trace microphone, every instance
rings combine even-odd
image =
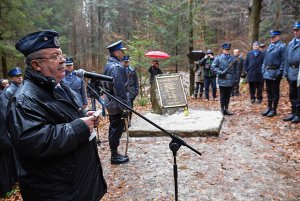
[[[80,78],[86,78],[97,79],[102,81],[113,82],[113,77],[104,75],[91,72],[88,72],[82,69],[78,69],[80,70],[74,70],[74,73]]]

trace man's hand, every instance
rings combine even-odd
[[[129,115],[129,111],[126,110],[125,109],[121,115],[121,118],[124,119],[128,117]]]
[[[95,111],[88,111],[87,113],[87,117],[79,118],[82,120],[87,124],[89,128],[91,133],[92,133],[94,128],[97,127],[98,127],[99,123],[99,116],[96,116],[94,115]]]

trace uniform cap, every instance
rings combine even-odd
[[[45,30],[47,31],[42,31],[31,33],[27,35],[18,41],[15,45],[16,49],[22,53],[23,53],[26,58],[29,54],[30,54],[39,50],[49,48],[59,48],[60,46],[59,39],[59,35],[56,31],[52,30]]]
[[[120,41],[113,43],[108,46],[107,45],[107,50],[108,48],[109,52],[113,52],[117,50],[121,50],[119,49],[124,50],[126,50],[126,48],[124,48],[122,44],[122,40],[118,40]]]
[[[122,60],[122,61],[126,62],[129,61],[130,56],[129,55],[125,55]]]
[[[65,65],[73,65],[73,58],[71,57],[67,57],[66,60]]]
[[[10,69],[7,74],[8,74],[9,77],[13,77],[18,75],[22,75],[22,72],[20,67],[15,67],[11,69]]]
[[[272,38],[276,36],[281,34],[281,32],[277,30],[271,30],[269,34],[270,38]]]
[[[222,49],[228,49],[229,50],[231,48],[231,44],[229,43],[225,43],[222,45]]]
[[[295,22],[294,25],[293,29],[296,30],[300,29],[300,22]]]

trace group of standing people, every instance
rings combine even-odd
[[[225,42],[222,46],[222,54],[217,56],[213,61],[211,67],[212,72],[216,74],[218,78],[218,83],[220,91],[220,96],[221,112],[225,115],[232,115],[233,113],[228,110],[230,100],[230,96],[239,94],[238,86],[241,78],[247,76],[249,87],[251,103],[261,103],[263,99],[263,90],[264,82],[266,83],[267,99],[267,109],[262,114],[263,116],[270,117],[277,115],[277,109],[280,97],[280,83],[283,76],[286,77],[289,83],[289,96],[291,104],[291,114],[283,119],[283,121],[290,121],[293,123],[300,123],[300,85],[297,86],[297,80],[299,76],[300,50],[300,22],[296,22],[293,27],[294,37],[287,46],[280,39],[281,32],[276,30],[270,30],[270,44],[266,51],[261,50],[265,45],[260,45],[258,41],[253,42],[252,46],[252,50],[248,52],[244,62],[238,51],[234,52],[234,56],[230,56],[230,44]],[[196,80],[196,87],[194,96],[196,97],[198,88]],[[202,60],[207,59],[206,55]]]

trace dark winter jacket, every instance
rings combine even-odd
[[[204,67],[204,78],[212,78],[216,77],[216,74],[211,70],[211,66],[213,62],[214,59],[212,58],[213,59],[207,58],[202,58],[200,61],[200,65],[203,65]]]
[[[114,80],[113,83],[105,83],[105,89],[112,95],[121,101],[125,104],[128,105],[129,98],[128,85],[128,77],[125,69],[121,62],[117,58],[110,56],[108,59],[106,66],[105,64],[104,75],[105,75],[113,77]],[[105,106],[109,114],[110,115],[114,115],[122,113],[126,108],[122,105],[114,100],[106,96],[105,99]]]
[[[154,66],[150,66],[148,69],[148,71],[150,74],[149,82],[151,85],[156,75],[161,74],[162,74],[162,72],[160,68]]]
[[[139,91],[139,85],[138,78],[135,68],[134,68],[130,66],[129,66],[125,68],[128,75],[128,85],[130,98],[133,99],[138,95]]]
[[[13,144],[17,152],[22,168],[20,181],[21,191],[24,201],[29,200],[55,200],[59,201],[72,200],[76,200],[80,201],[84,200],[97,201],[104,195],[107,189],[105,181],[103,177],[102,169],[97,150],[96,139],[89,141],[90,134],[89,127],[80,118],[84,116],[79,105],[79,99],[76,98],[74,91],[62,83],[61,85],[69,96],[69,101],[54,90],[55,85],[55,80],[49,77],[45,77],[30,69],[26,69],[25,76],[24,86],[17,90],[12,99],[11,105],[8,109],[6,123]]]
[[[262,82],[263,80],[263,76],[261,70],[264,58],[264,54],[260,51],[259,50],[255,51],[253,50],[249,52],[248,52],[246,57],[244,65],[247,76],[247,81],[250,82]]]

